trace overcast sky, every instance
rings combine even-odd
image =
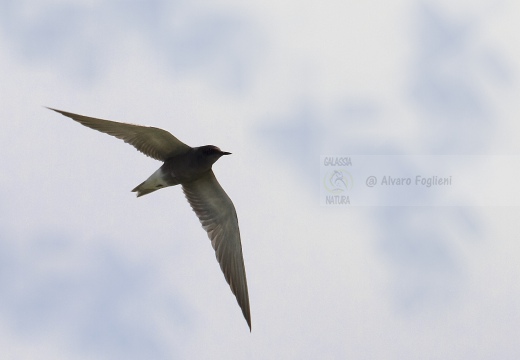
[[[274,359],[520,359],[520,235],[518,207],[392,207],[320,206],[320,155],[519,155],[520,126],[520,5],[514,1],[354,1],[192,1],[0,0],[0,157],[0,359]],[[210,242],[179,187],[168,188],[138,199],[130,191],[162,165],[116,139],[84,127],[43,107],[43,105],[91,116],[165,128],[189,146],[213,144],[234,154],[215,163],[214,172],[237,208],[250,295],[252,324],[251,333],[222,274]],[[519,189],[502,189],[499,178],[488,187],[507,192]],[[417,164],[404,162],[399,166],[413,170]]]

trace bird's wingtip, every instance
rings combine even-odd
[[[43,105],[44,108],[60,113],[61,113],[61,111],[54,108]]]

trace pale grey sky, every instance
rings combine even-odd
[[[0,1],[0,113],[3,129],[0,133],[0,357],[8,359],[120,359],[223,358],[516,359],[520,354],[516,333],[520,330],[518,221],[520,213],[517,207],[414,207],[328,208],[319,206],[319,158],[326,154],[518,154],[518,110],[520,54],[515,38],[519,30],[520,8],[515,2],[463,1],[455,5],[447,1],[296,2],[168,1],[103,2],[97,1],[4,1]],[[238,213],[251,301],[252,334],[248,329],[218,266],[211,245],[179,188],[168,188],[138,199],[130,191],[161,165],[120,141],[81,126],[46,109],[43,105],[87,115],[165,128],[190,146],[214,144],[234,154],[216,163],[214,171],[235,204]]]

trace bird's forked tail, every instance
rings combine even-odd
[[[155,172],[146,180],[133,189],[132,192],[136,192],[138,197],[145,195],[165,187],[169,186],[164,179],[163,173],[160,167],[156,172]]]

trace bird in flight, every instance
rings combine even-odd
[[[132,190],[139,197],[163,188],[180,184],[187,199],[207,233],[215,252],[218,261],[231,290],[235,296],[248,325],[251,331],[251,321],[248,291],[237,215],[233,203],[218,182],[212,170],[212,166],[221,156],[231,154],[211,145],[196,147],[190,147],[179,140],[167,131],[158,128],[118,122],[84,116],[51,108],[48,108],[74,120],[85,126],[116,137],[133,146],[139,151],[152,158],[165,163],[146,180]]]

